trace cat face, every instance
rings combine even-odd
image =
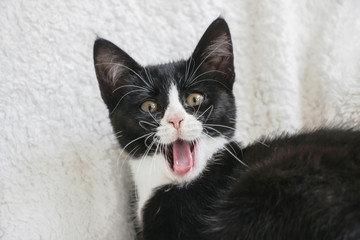
[[[234,135],[235,115],[234,97],[232,93],[234,78],[233,53],[230,33],[226,22],[219,18],[212,23],[206,31],[191,56],[188,60],[159,65],[142,67],[126,53],[110,42],[103,39],[96,40],[94,48],[94,60],[97,77],[102,97],[109,110],[112,125],[118,140],[123,149],[131,156],[132,161],[140,171],[149,172],[154,171],[148,178],[155,178],[160,175],[168,182],[186,183],[197,177],[204,169],[209,158]]]

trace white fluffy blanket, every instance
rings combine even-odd
[[[97,35],[114,42],[142,64],[161,63],[189,56],[206,28],[220,14],[228,21],[233,37],[237,78],[234,90],[237,98],[238,115],[237,138],[247,143],[268,132],[299,129],[327,124],[344,124],[358,128],[360,119],[360,0],[295,1],[283,0],[267,1],[241,0],[219,1],[215,0],[183,1],[156,0],[152,1],[128,0],[51,1],[1,0],[0,5],[0,239],[8,240],[19,239],[131,239],[133,233],[127,217],[128,211],[125,175],[118,161],[119,150],[114,139],[105,107],[99,93],[92,60],[92,46]]]

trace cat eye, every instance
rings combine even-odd
[[[157,109],[157,104],[155,102],[151,101],[144,101],[146,102],[142,103],[141,108],[144,112],[149,112],[151,113],[156,111]]]
[[[201,94],[197,93],[193,93],[189,95],[186,100],[187,104],[192,107],[200,105],[204,100],[204,96]]]

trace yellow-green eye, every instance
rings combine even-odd
[[[201,94],[197,93],[193,93],[189,95],[186,100],[188,105],[192,107],[200,105],[204,100],[204,96]]]
[[[144,112],[151,112],[151,113],[156,111],[157,109],[157,104],[155,102],[151,101],[144,101],[146,102],[142,103],[141,108]]]

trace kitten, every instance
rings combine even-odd
[[[139,238],[149,239],[360,239],[360,132],[336,129],[324,129],[292,136],[283,136],[273,140],[263,139],[258,143],[245,147],[233,141],[236,114],[234,97],[232,91],[235,76],[234,71],[232,42],[228,26],[222,18],[218,18],[208,28],[188,60],[159,65],[142,67],[126,53],[107,40],[97,39],[94,46],[94,62],[102,98],[109,109],[111,122],[121,147],[132,157],[129,161],[136,188],[137,210],[140,231]]]

